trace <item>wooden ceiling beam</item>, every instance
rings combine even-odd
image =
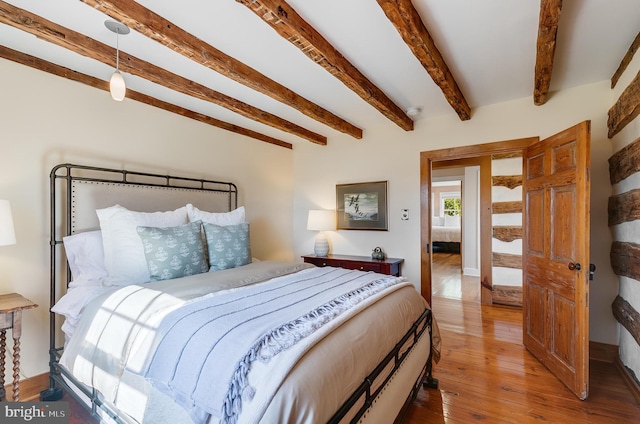
[[[292,144],[279,140],[245,128],[219,120],[203,114],[169,103],[127,88],[127,98],[177,114],[226,130],[242,135],[285,148],[292,149]],[[7,47],[0,46],[0,57],[38,70],[84,84],[104,91],[109,92],[109,82],[93,77],[21,52],[16,51]]]
[[[353,65],[314,28],[307,22],[288,4],[283,0],[235,0],[239,3],[243,4],[274,29],[278,34],[298,48],[303,53],[338,79],[351,90],[393,122],[403,129],[408,131],[413,130],[413,120],[380,89]]]
[[[458,85],[428,31],[410,0],[377,0],[387,17],[396,28],[405,42],[436,84],[442,91],[446,99],[462,121],[469,120],[471,116],[470,108]]]
[[[556,46],[556,40],[561,10],[562,4],[562,0],[541,0],[539,20],[534,81],[534,91],[533,96],[535,105],[542,105],[546,103],[548,99],[550,84],[554,62],[554,57]]]
[[[327,145],[326,137],[301,127],[270,113],[257,108],[168,71],[130,55],[120,49],[120,70],[147,80],[170,89],[226,108],[245,117],[261,123],[295,135],[320,145]],[[0,23],[6,24],[31,34],[39,38],[115,68],[116,49],[29,12],[0,0]]]
[[[633,57],[635,53],[640,47],[640,31],[636,36],[634,40],[622,60],[618,68],[612,77],[611,82],[611,88],[613,89],[617,83],[620,77],[626,69]]]
[[[132,29],[190,59],[219,73],[224,76],[253,89],[293,108],[315,120],[358,139],[362,138],[362,130],[327,110],[303,97],[245,64],[224,53],[157,14],[132,0],[80,0],[126,25]]]

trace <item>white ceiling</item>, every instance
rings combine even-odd
[[[412,0],[473,111],[477,107],[525,97],[533,99],[534,69],[540,4],[536,1],[496,0]],[[278,34],[245,6],[233,0],[139,0],[141,4],[206,42],[364,130],[385,126],[398,127]],[[455,114],[439,89],[411,52],[375,0],[287,0],[294,9],[403,110],[416,105],[423,109],[418,119]],[[551,86],[551,100],[554,91],[610,79],[640,28],[640,0],[563,0]],[[133,31],[128,35],[119,37],[121,50],[323,135],[331,142],[339,133],[291,108],[214,72]],[[109,17],[78,0],[9,0],[8,3],[115,47],[116,36],[103,25]],[[114,68],[51,44],[7,25],[0,24],[0,44],[107,81]],[[219,106],[181,94],[131,75],[123,74],[129,88],[169,102],[294,144],[307,141],[236,114]]]

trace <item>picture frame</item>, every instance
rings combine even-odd
[[[387,193],[388,185],[388,181],[378,181],[374,182],[370,182],[346,184],[336,184],[336,202],[337,218],[336,222],[338,230],[369,230],[388,231]]]

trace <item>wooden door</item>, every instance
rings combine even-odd
[[[589,357],[588,353],[589,299],[588,280],[589,268],[590,200],[590,122],[586,121],[533,145],[524,150],[523,160],[524,186],[523,191],[524,203],[523,226],[525,230],[523,250],[523,337],[525,346],[555,375],[582,400],[588,396]]]

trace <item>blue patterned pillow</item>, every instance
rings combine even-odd
[[[251,253],[249,239],[249,223],[243,223],[235,225],[220,226],[204,222],[203,224],[209,257],[210,271],[216,271],[245,265],[251,262]]]
[[[191,223],[174,227],[148,227],[138,226],[137,231],[144,247],[144,251],[152,281],[167,280],[207,272],[208,267],[201,236],[201,221],[196,221]]]

